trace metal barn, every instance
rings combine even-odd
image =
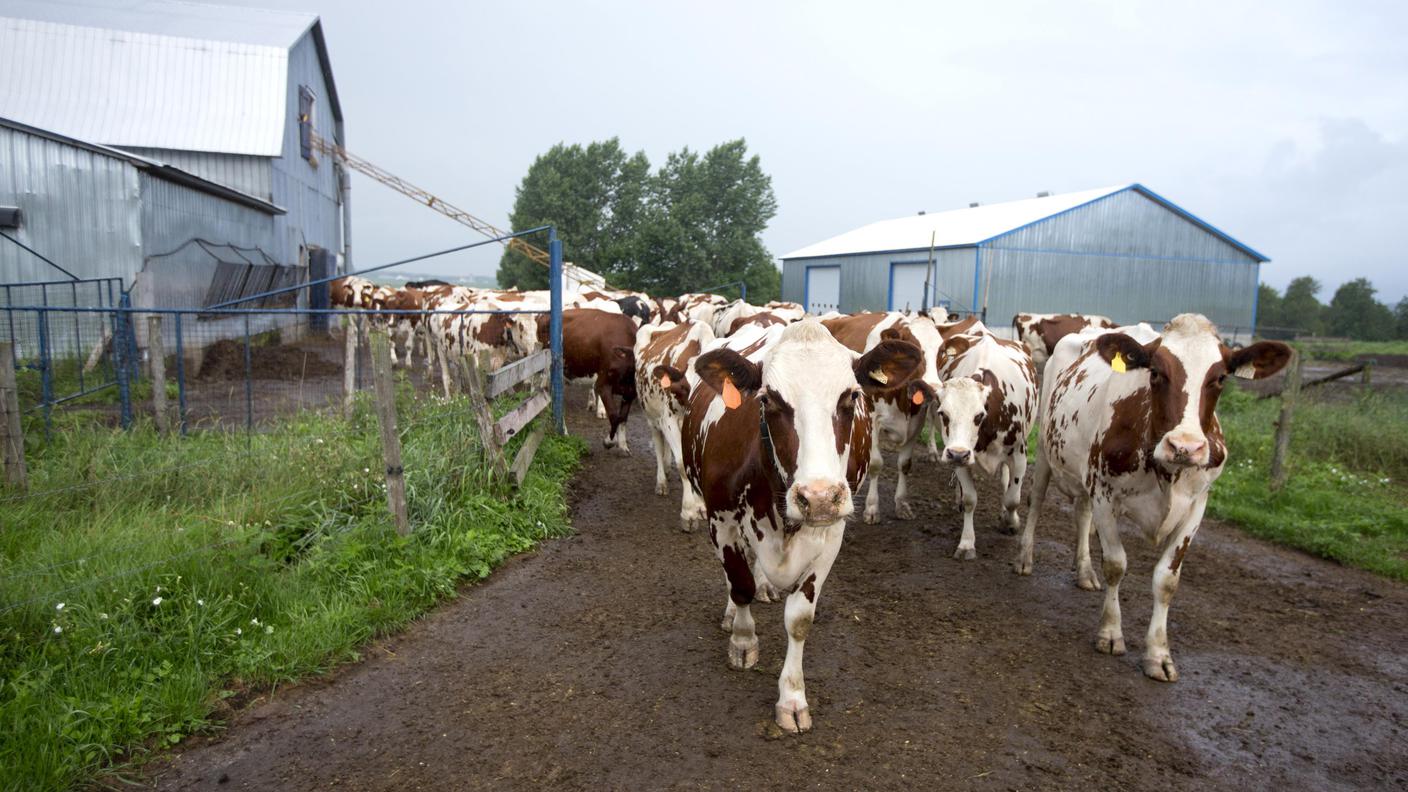
[[[62,0],[11,0],[0,13],[0,118],[8,119],[0,152],[0,205],[20,208],[20,224],[3,231],[82,277],[122,276],[135,305],[193,306],[250,293],[306,275],[309,262],[348,253],[348,179],[337,163],[320,158],[307,143],[308,130],[343,143],[343,120],[320,22],[315,15],[160,0],[126,0],[120,3]],[[0,238],[0,283],[61,277],[12,244]]]
[[[1259,266],[1270,259],[1141,184],[1118,186],[880,221],[783,255],[783,298],[805,304],[810,312],[903,309],[939,304],[951,311],[977,313],[996,329],[1007,325],[1017,312],[1080,312],[1106,315],[1121,323],[1160,322],[1186,310],[1203,313],[1219,325],[1225,336],[1246,338],[1255,324]],[[928,295],[923,290],[927,275],[931,285]]]

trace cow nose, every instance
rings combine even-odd
[[[945,450],[945,457],[948,462],[961,465],[967,463],[971,457],[971,450],[966,448],[958,447],[947,447]]]
[[[843,483],[817,479],[799,485],[795,491],[795,498],[799,509],[805,519],[813,521],[824,521],[836,519],[842,516],[843,507],[848,501],[847,486]]]
[[[1170,436],[1165,439],[1166,446],[1176,459],[1196,459],[1202,451],[1207,447],[1206,440],[1190,438],[1174,438]]]

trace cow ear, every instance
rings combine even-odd
[[[681,404],[687,403],[690,389],[683,371],[667,365],[657,365],[652,371],[652,377],[662,388]]]
[[[1142,345],[1133,338],[1123,333],[1107,333],[1098,337],[1095,342],[1096,351],[1117,373],[1136,368],[1147,368],[1152,360],[1154,352],[1161,346],[1162,339],[1156,339],[1147,345]]]
[[[945,341],[940,348],[938,355],[939,359],[941,365],[949,359],[956,358],[964,354],[969,349],[972,344],[972,340],[966,337],[959,335],[954,335]]]
[[[900,340],[902,336],[901,332],[893,327],[882,330],[880,336],[881,340]]]
[[[928,408],[937,405],[939,397],[935,389],[921,379],[916,378],[909,383],[908,390],[910,402],[917,407]]]
[[[858,383],[868,392],[902,386],[923,371],[922,353],[916,345],[901,340],[885,340],[853,362],[853,369]]]
[[[1237,350],[1224,349],[1223,354],[1226,369],[1236,377],[1244,379],[1260,379],[1268,377],[1278,372],[1291,360],[1292,349],[1285,343],[1273,341],[1261,341]]]
[[[751,362],[734,350],[724,348],[707,352],[696,358],[694,366],[701,379],[722,396],[726,407],[732,409],[738,407],[744,398],[754,396],[761,386],[762,370],[760,366]]]

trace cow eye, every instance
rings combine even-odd
[[[770,401],[765,391],[758,394],[757,398],[760,405],[765,408],[769,406]]]
[[[863,392],[860,389],[850,391],[850,395],[852,402],[858,402],[861,397]]]
[[[1217,378],[1217,383],[1220,385],[1224,384],[1228,376],[1225,372],[1220,374]]]
[[[985,417],[985,414],[979,414],[975,416],[974,421],[975,425],[981,425]]]

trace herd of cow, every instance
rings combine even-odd
[[[683,529],[705,528],[725,576],[729,665],[749,669],[758,661],[758,642],[750,609],[753,602],[783,599],[788,648],[779,681],[775,720],[787,732],[811,728],[801,661],[818,597],[839,551],[854,495],[869,478],[862,520],[874,524],[881,516],[877,474],[887,451],[896,454],[895,514],[903,520],[916,516],[906,494],[913,456],[920,447],[955,478],[964,521],[954,558],[974,559],[975,468],[1003,482],[1001,529],[1021,532],[1015,572],[1032,573],[1034,531],[1050,484],[1075,500],[1078,586],[1101,589],[1088,552],[1092,530],[1101,543],[1106,591],[1095,643],[1101,653],[1125,653],[1118,592],[1127,564],[1116,521],[1137,525],[1160,552],[1152,576],[1153,610],[1145,643],[1143,672],[1154,680],[1177,681],[1167,636],[1167,612],[1187,551],[1228,453],[1214,409],[1228,376],[1261,379],[1277,372],[1291,359],[1288,345],[1266,341],[1229,349],[1205,316],[1182,313],[1158,331],[1146,324],[1120,327],[1100,316],[1018,314],[1008,340],[973,318],[951,321],[942,311],[809,315],[795,303],[773,302],[761,307],[704,293],[657,301],[643,294],[596,291],[565,298],[564,365],[569,378],[593,380],[593,405],[609,423],[606,445],[628,454],[624,425],[633,401],[642,402],[656,453],[656,494],[669,494],[669,465],[677,467],[683,493],[680,516]],[[546,307],[547,293],[467,290],[438,283],[392,291],[347,279],[334,285],[335,300],[373,310],[414,303],[422,309],[539,310]],[[468,352],[487,350],[503,359],[531,353],[546,343],[546,317],[495,313],[427,317],[447,346]],[[1018,516],[1029,430],[1040,430],[1025,526]],[[395,337],[414,340],[422,316],[386,316]]]

